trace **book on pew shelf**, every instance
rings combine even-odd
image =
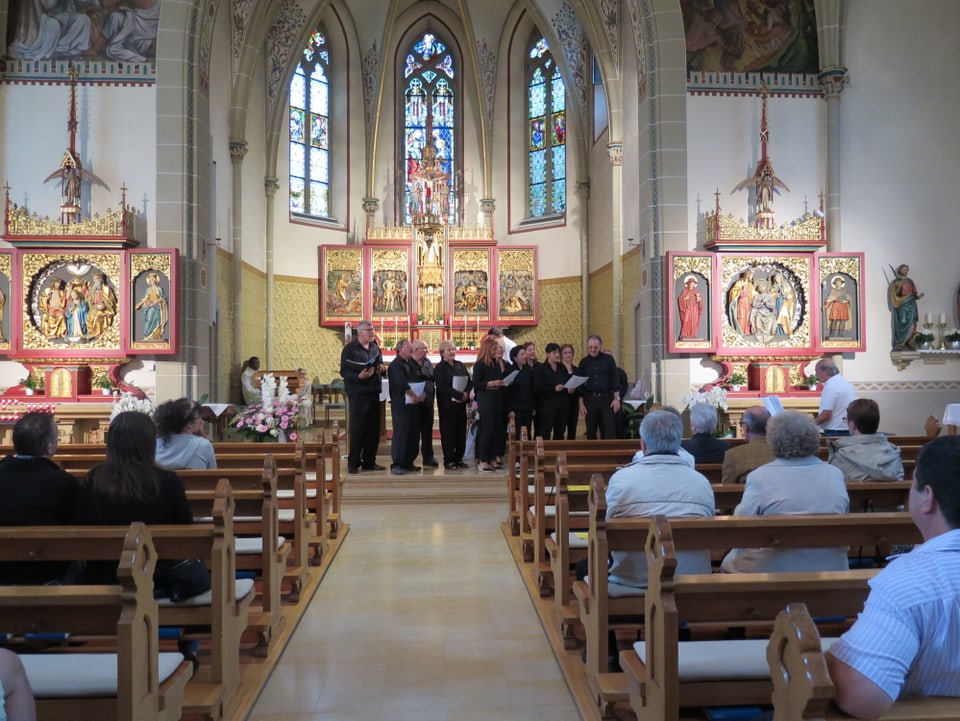
[[[778,396],[772,395],[762,397],[763,404],[769,413],[771,417],[776,416],[784,410],[782,403]]]

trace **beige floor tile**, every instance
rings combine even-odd
[[[249,721],[425,721],[513,721],[579,721],[579,716],[500,531],[503,508],[500,504],[356,506],[344,510],[352,529],[249,717]]]

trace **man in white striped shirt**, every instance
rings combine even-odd
[[[917,456],[909,503],[911,517],[925,539],[923,544],[895,559],[870,582],[871,592],[856,623],[830,650],[827,657],[829,671],[837,689],[836,704],[846,712],[861,718],[876,718],[902,696],[960,696],[960,436],[944,436],[927,443]]]

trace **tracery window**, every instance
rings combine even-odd
[[[319,218],[330,218],[330,120],[329,116],[330,96],[329,74],[330,70],[330,54],[326,35],[321,27],[312,33],[290,83],[289,117],[289,208],[292,213]]]
[[[457,189],[457,133],[456,108],[458,81],[453,54],[434,33],[426,32],[410,46],[404,62],[400,84],[403,94],[402,156],[405,164],[402,190],[404,223],[410,224],[423,207],[425,200],[433,200],[435,206],[442,209],[442,222],[456,224],[458,215]],[[446,175],[443,198],[422,198],[424,183],[417,183],[417,177],[430,169],[424,167],[424,149],[429,137],[436,154],[436,171]]]
[[[546,39],[536,33],[529,44],[527,71],[527,116],[528,120],[527,139],[527,209],[528,217],[535,218],[562,214],[565,210],[566,196],[566,147],[565,86],[558,67],[553,59]]]

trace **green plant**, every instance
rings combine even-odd
[[[626,403],[622,404],[622,409],[625,415],[625,424],[631,438],[640,438],[639,427],[645,415],[654,408],[654,397],[651,395],[641,404],[635,408],[630,404]]]
[[[110,390],[113,389],[114,385],[105,369],[100,369],[95,372],[92,378],[92,385],[97,388]]]
[[[930,343],[934,341],[935,336],[931,333],[917,332],[914,338],[917,343]]]
[[[25,378],[20,381],[20,385],[27,389],[35,391],[42,389],[42,380],[32,374],[28,374]]]
[[[949,342],[955,342],[960,341],[960,329],[956,328],[953,328],[952,331],[944,336],[944,341]]]
[[[815,374],[811,374],[804,377],[804,383],[809,386],[814,386],[818,384],[819,380]]]
[[[729,386],[742,386],[747,384],[748,380],[746,375],[743,371],[738,369],[733,371],[726,379],[726,384]]]

